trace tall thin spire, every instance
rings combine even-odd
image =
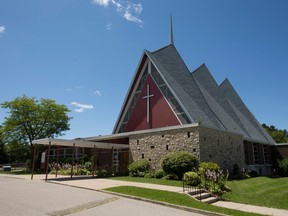
[[[172,15],[170,13],[170,38],[171,42],[169,43],[174,44],[174,40],[173,29],[172,19]]]

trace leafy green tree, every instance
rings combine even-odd
[[[25,95],[21,97],[18,97],[12,101],[7,101],[1,104],[1,107],[5,109],[9,109],[8,114],[3,123],[1,128],[2,140],[5,144],[5,152],[8,153],[9,152],[11,156],[13,152],[21,152],[25,154],[24,150],[26,146],[32,146],[32,141],[36,139],[47,138],[52,138],[63,135],[63,132],[69,130],[70,128],[69,120],[72,119],[68,115],[69,110],[66,105],[62,105],[56,104],[55,100],[47,99],[42,99],[38,100],[34,97],[29,98]],[[18,146],[22,144],[22,147]]]
[[[1,132],[2,128],[0,124],[0,164],[5,163],[9,162],[8,161],[8,157],[5,151],[4,150],[4,146],[5,146],[3,141],[1,140],[3,139],[1,135],[3,134]]]
[[[31,152],[28,144],[23,144],[19,142],[15,141],[5,144],[4,149],[5,154],[8,158],[8,162],[26,162],[26,159],[30,157],[31,156]]]
[[[284,143],[288,142],[288,131],[286,129],[282,130],[277,128],[273,125],[269,126],[265,124],[262,124],[262,125],[270,135],[275,141],[277,143]]]

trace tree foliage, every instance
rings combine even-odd
[[[17,143],[28,144],[32,145],[32,141],[36,139],[47,138],[47,137],[52,138],[63,135],[63,132],[69,130],[69,120],[72,118],[67,115],[70,110],[65,105],[61,105],[57,104],[54,100],[48,99],[42,99],[38,100],[34,97],[29,98],[25,95],[21,97],[18,97],[12,101],[7,101],[1,104],[1,108],[9,109],[8,114],[9,114],[5,119],[1,128],[2,132],[3,139],[5,143]]]
[[[262,125],[270,135],[275,141],[277,143],[284,143],[288,142],[288,131],[286,129],[282,130],[277,128],[273,125],[269,126],[265,124],[262,124]]]

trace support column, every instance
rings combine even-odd
[[[111,154],[112,158],[111,156],[112,159],[111,172],[112,175],[114,172],[114,168],[113,170],[114,166],[114,150],[113,146],[111,150]]]
[[[36,151],[36,146],[38,145],[34,144],[34,150],[32,164],[31,181],[32,180],[33,180],[34,171],[35,167],[35,163]]]
[[[93,161],[92,172],[92,176],[94,179],[95,175],[95,161],[96,163],[95,157],[95,153],[96,145],[94,145],[93,152]]]
[[[73,167],[74,161],[75,147],[75,143],[73,143],[72,156],[72,163],[71,170],[71,174],[70,178],[72,178],[73,174]]]
[[[55,164],[57,164],[56,168],[56,172],[55,177],[57,178],[59,166],[59,155],[60,151],[59,150],[60,146],[58,146],[57,151],[57,163]]]
[[[47,159],[46,160],[46,165],[45,172],[46,174],[45,181],[47,181],[48,173],[49,162],[50,154],[51,141],[49,141],[48,151],[46,155]]]
[[[79,169],[79,165],[80,153],[80,147],[77,147],[76,151],[77,149],[76,153],[77,159],[77,169],[76,173],[78,174]]]

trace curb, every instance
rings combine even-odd
[[[95,189],[79,186],[62,184],[57,182],[51,181],[48,180],[47,183],[49,183],[67,186],[77,188],[94,191],[100,192],[104,193],[118,196],[126,198],[131,199],[142,201],[154,204],[156,204],[168,207],[174,208],[179,210],[183,210],[189,212],[201,214],[208,216],[227,216],[226,214],[216,213],[194,208],[176,205],[159,201],[147,199],[145,198],[137,197],[129,195],[123,194],[118,193],[104,190],[100,189]]]

